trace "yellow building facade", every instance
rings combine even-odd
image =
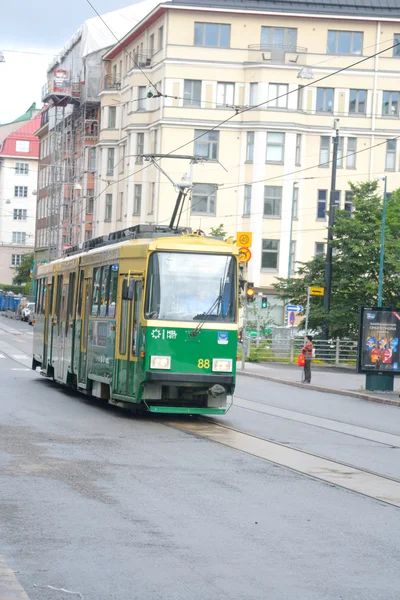
[[[249,278],[260,292],[272,293],[276,276],[287,277],[290,261],[294,272],[297,264],[325,251],[335,118],[339,119],[340,135],[335,203],[351,212],[350,184],[388,175],[388,192],[400,186],[399,113],[400,19],[375,13],[356,17],[344,14],[310,14],[300,1],[298,14],[278,14],[278,4],[268,0],[261,12],[236,2],[224,8],[168,3],[159,5],[104,57],[103,90],[101,94],[101,127],[97,155],[97,184],[93,223],[94,237],[140,223],[168,223],[178,193],[167,177],[141,156],[145,154],[169,154],[207,158],[192,165],[193,188],[187,199],[179,223],[208,232],[222,223],[229,236],[245,230],[253,233],[252,259],[249,264]],[[179,184],[189,176],[190,158],[166,158],[159,159],[160,166],[173,181]]]

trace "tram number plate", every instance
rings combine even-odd
[[[210,368],[210,360],[208,359],[199,359],[197,365],[199,369],[201,369],[206,368],[206,369]]]

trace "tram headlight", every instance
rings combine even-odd
[[[151,356],[150,363],[150,368],[155,369],[170,369],[171,367],[171,357],[167,356]]]
[[[212,368],[213,371],[222,372],[231,372],[232,370],[232,359],[213,359]]]

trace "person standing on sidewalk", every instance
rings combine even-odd
[[[311,383],[311,361],[313,356],[313,352],[312,335],[307,335],[306,338],[306,342],[302,350],[305,359],[304,372],[304,383]]]

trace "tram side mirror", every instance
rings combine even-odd
[[[131,279],[129,285],[128,294],[128,298],[129,300],[133,300],[134,294],[135,279]]]

